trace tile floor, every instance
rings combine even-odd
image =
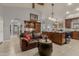
[[[20,40],[17,38],[15,38],[4,42],[1,44],[0,45],[0,56],[39,56],[38,51],[38,49],[36,48],[23,52],[21,52],[20,45]],[[52,56],[79,56],[79,40],[75,40],[73,38],[69,44],[62,45],[58,45],[53,43],[53,49]]]

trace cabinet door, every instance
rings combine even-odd
[[[67,28],[71,28],[71,21],[73,20],[70,19],[68,20],[66,20],[65,23],[65,27]]]
[[[78,37],[78,32],[72,32],[72,38],[74,39],[78,39],[79,35]]]
[[[40,32],[41,30],[41,24],[39,23],[35,23],[35,30],[36,32]]]

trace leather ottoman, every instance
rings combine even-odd
[[[41,41],[40,41],[38,45],[38,51],[40,56],[50,56],[53,50],[52,47],[53,49],[52,45],[52,42],[48,41],[47,42],[43,41],[45,42]]]

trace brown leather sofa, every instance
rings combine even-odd
[[[21,46],[21,50],[24,51],[34,48],[38,46],[38,41],[37,40],[33,40],[29,42],[25,41],[27,40],[21,39],[20,41],[21,45],[19,46]]]
[[[32,38],[31,41],[27,42],[28,41],[24,40],[22,35],[24,34],[22,34],[20,37],[20,42],[21,50],[24,51],[34,48],[38,46],[38,40],[42,38],[42,34],[40,37],[39,35]]]

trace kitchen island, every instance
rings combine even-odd
[[[61,45],[65,43],[65,32],[43,32],[43,34],[46,34],[51,41],[57,44],[60,44]]]

